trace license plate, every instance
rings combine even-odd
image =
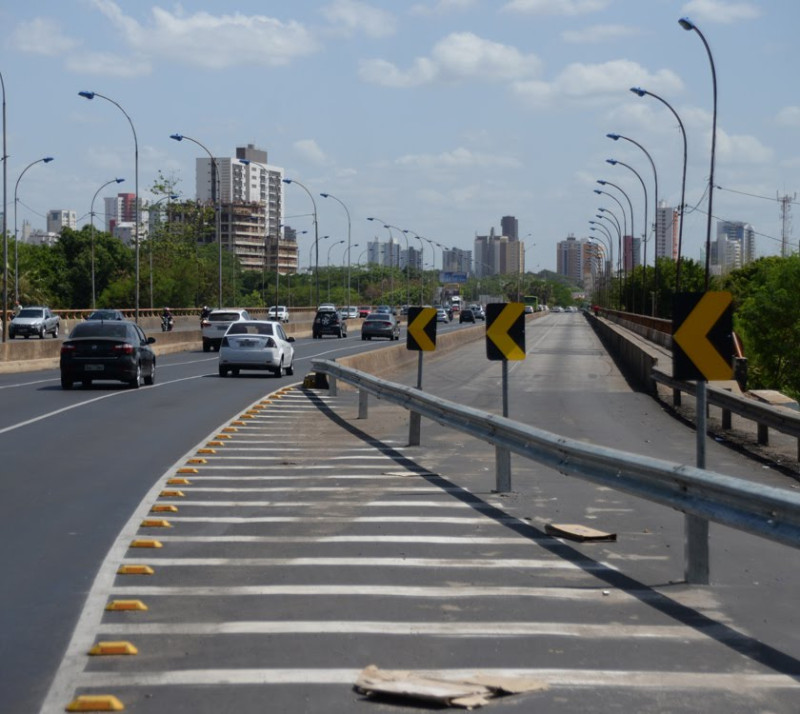
[[[100,364],[88,364],[84,366],[84,370],[87,371],[103,371],[104,367],[104,365]]]
[[[241,348],[251,348],[256,347],[259,343],[258,341],[249,339],[238,340],[237,346]]]

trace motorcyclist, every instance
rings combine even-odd
[[[201,321],[205,320],[209,317],[211,313],[211,309],[209,306],[205,305],[202,309],[200,317]]]
[[[174,320],[173,316],[169,307],[165,307],[162,313],[161,319],[162,325],[162,331],[169,331],[173,330]]]

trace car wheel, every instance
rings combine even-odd
[[[62,375],[61,378],[61,385],[62,389],[67,390],[71,390],[73,385],[73,381],[70,379]]]
[[[53,337],[54,339],[58,338],[59,334],[59,327],[60,326],[56,325],[53,331]]]
[[[210,345],[209,343],[204,341],[203,344],[203,352],[209,352],[210,350]]]
[[[367,339],[368,338],[364,335],[362,335],[361,339],[363,340],[361,341],[366,341]]]
[[[277,368],[273,370],[273,373],[275,377],[280,378],[283,376],[284,370],[284,365],[283,360],[281,357],[281,362]]]
[[[45,330],[44,326],[42,326],[39,331],[39,339],[44,339],[46,333]]]
[[[218,372],[219,370],[219,376],[224,378],[228,376],[228,369],[224,367],[220,366]]]
[[[141,385],[142,379],[142,375],[141,364],[137,362],[136,369],[136,373],[134,378],[129,382],[129,386],[134,389],[138,389]]]
[[[286,375],[290,376],[294,374],[293,364],[293,360],[288,366],[285,371]]]
[[[151,366],[150,372],[144,379],[144,384],[150,386],[148,385],[153,385],[155,381],[156,367],[155,360]]]

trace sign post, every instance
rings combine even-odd
[[[706,469],[707,380],[729,380],[733,378],[733,351],[732,296],[729,292],[707,292],[703,293],[680,293],[675,295],[673,305],[673,378],[681,380],[696,380],[696,467]],[[709,584],[709,572],[708,521],[697,516],[685,515],[685,542],[686,582],[692,584]]]
[[[509,416],[508,399],[508,360],[523,360],[525,356],[525,328],[523,303],[489,303],[486,309],[486,338],[487,359],[495,361],[502,360],[502,413],[505,418]],[[511,491],[511,477],[510,452],[506,448],[496,447],[496,491],[501,493]]]
[[[421,390],[423,381],[423,352],[428,351],[434,351],[436,344],[437,311],[431,307],[410,307],[408,311],[407,344],[407,350],[418,351],[417,389]],[[409,446],[419,445],[421,441],[421,415],[413,410],[410,414],[409,433]]]

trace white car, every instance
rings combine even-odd
[[[341,308],[341,313],[344,319],[354,319],[359,317],[359,310],[358,306],[347,306]]]
[[[281,323],[274,321],[245,320],[232,323],[223,337],[219,350],[219,377],[227,377],[229,373],[237,376],[241,370],[254,370],[271,371],[277,377],[293,374],[294,337],[287,337]]]
[[[289,323],[289,312],[287,306],[280,306],[271,306],[268,311],[268,318],[271,320],[277,320],[284,323]]]
[[[202,342],[204,352],[208,352],[212,349],[219,350],[223,338],[227,330],[232,323],[251,319],[247,310],[234,308],[212,310],[206,319],[201,322]]]

